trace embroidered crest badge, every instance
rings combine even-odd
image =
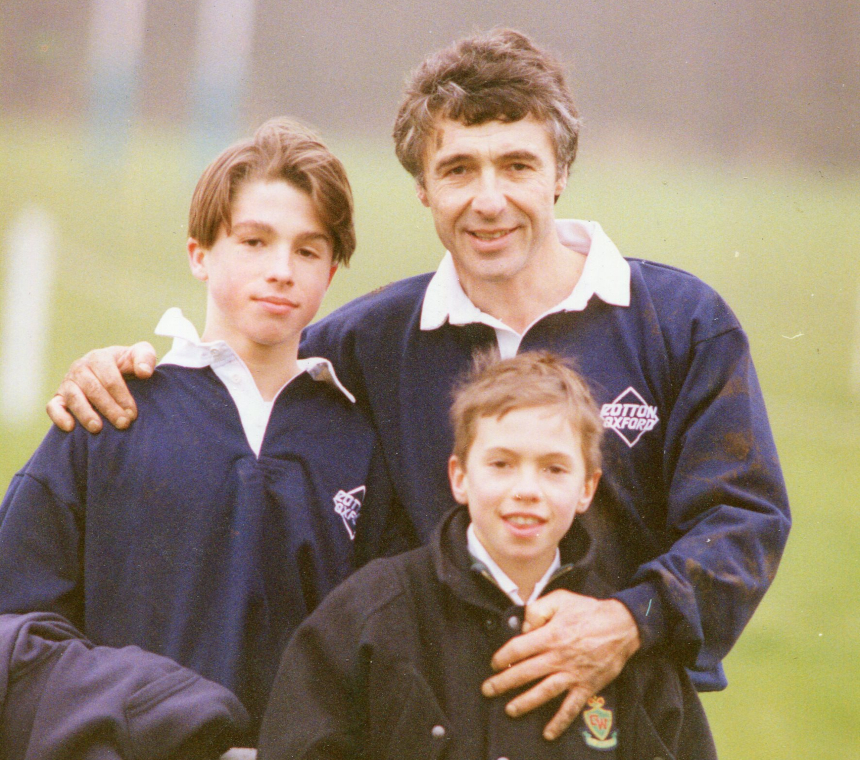
[[[340,489],[333,499],[335,512],[341,516],[348,533],[351,540],[355,539],[355,533],[356,525],[366,491],[366,487],[362,485],[347,492]]]
[[[658,410],[656,406],[649,405],[641,395],[632,387],[628,387],[613,401],[602,405],[600,412],[604,427],[613,430],[631,449],[645,433],[653,429],[659,422]]]
[[[588,700],[589,708],[582,713],[583,720],[588,730],[582,732],[586,744],[592,748],[606,750],[615,748],[618,742],[617,730],[613,731],[613,711],[604,708],[605,701],[603,697],[595,696]]]

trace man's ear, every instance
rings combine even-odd
[[[429,199],[427,193],[426,187],[423,180],[420,179],[416,181],[416,193],[419,200],[426,208],[430,206]]]
[[[338,266],[339,265],[335,264],[331,266],[328,281],[328,285],[330,286],[334,276],[338,269]]]
[[[562,170],[558,171],[554,189],[554,195],[555,201],[556,203],[566,188],[569,175],[569,168],[565,166]]]
[[[461,465],[459,459],[453,455],[449,458],[448,465],[448,471],[452,492],[455,500],[460,504],[466,505],[468,502],[465,486],[466,471]]]
[[[208,249],[203,248],[195,238],[189,238],[187,242],[187,249],[189,257],[189,263],[193,276],[199,280],[205,282],[208,280],[208,273],[206,256]]]

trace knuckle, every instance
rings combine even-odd
[[[567,691],[570,685],[569,680],[564,673],[556,673],[544,680],[545,691],[548,699],[566,691]]]
[[[66,375],[67,380],[70,378],[75,377],[81,373],[87,365],[86,364],[85,359],[78,359],[72,362]]]

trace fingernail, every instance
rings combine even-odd
[[[147,363],[143,363],[139,365],[140,370],[144,371],[145,372],[152,372],[153,370],[152,366]]]
[[[549,741],[553,741],[557,738],[557,734],[553,731],[547,731],[549,730],[545,731],[543,735],[545,739]]]
[[[129,420],[125,417],[122,416],[117,419],[116,423],[116,427],[120,429],[126,428],[129,424]]]
[[[505,709],[507,715],[513,718],[518,716],[518,710],[514,705],[508,704]]]
[[[125,409],[124,412],[127,416],[129,420],[131,420],[135,419],[135,414],[134,410],[129,409]]]
[[[482,694],[487,697],[493,697],[495,694],[494,690],[490,684],[484,683],[481,688]]]
[[[97,433],[99,430],[99,426],[97,422],[94,421],[90,423],[87,426],[88,431],[92,433]]]

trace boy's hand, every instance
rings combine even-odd
[[[137,416],[136,405],[122,376],[128,374],[144,379],[152,375],[157,359],[155,349],[147,342],[140,342],[130,347],[116,346],[91,351],[71,365],[55,396],[47,404],[47,413],[56,426],[69,433],[74,427],[76,417],[92,434],[102,430],[102,422],[95,409],[102,413],[109,422],[119,429],[127,428]]]
[[[640,645],[639,631],[633,617],[622,603],[616,600],[600,600],[557,589],[527,606],[522,634],[511,640],[494,655],[491,666],[499,673],[483,683],[482,690],[483,696],[492,697],[541,679],[535,686],[508,703],[505,711],[514,718],[532,710],[566,691],[567,695],[558,711],[544,729],[544,738],[554,740],[567,729],[582,709],[588,698],[596,694],[616,677]]]

